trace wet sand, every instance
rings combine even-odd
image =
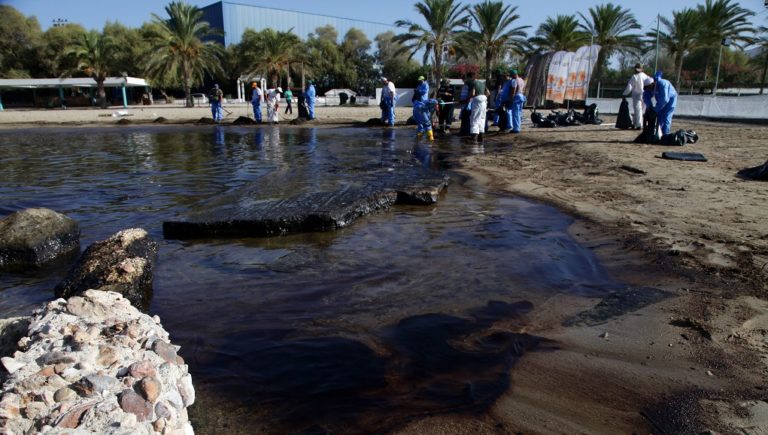
[[[617,130],[610,125],[544,129],[524,128],[521,135],[487,135],[487,153],[460,158],[460,169],[476,181],[498,190],[550,203],[580,218],[571,229],[572,235],[596,251],[611,274],[630,285],[663,289],[673,297],[598,323],[585,318],[566,328],[562,323],[582,312],[601,308],[601,301],[560,295],[550,299],[523,323],[494,325],[501,330],[527,333],[546,339],[553,352],[526,353],[511,372],[511,387],[486,414],[423,416],[401,429],[402,434],[457,433],[669,433],[714,431],[720,433],[768,433],[768,303],[765,298],[768,257],[768,220],[764,219],[768,183],[738,179],[737,170],[762,164],[768,157],[768,127],[677,119],[672,128],[696,129],[701,141],[683,148],[633,144],[637,132]],[[120,110],[0,111],[0,128],[26,127],[48,123],[56,125],[102,125],[116,122],[118,118],[97,116]],[[377,107],[319,107],[317,126],[330,126],[378,117]],[[129,109],[131,122],[150,122],[158,115],[178,123],[210,116],[208,109],[154,108]],[[705,163],[660,160],[662,151],[701,152],[710,160]],[[233,113],[228,120],[244,115],[248,106],[228,107]],[[409,108],[398,109],[398,121],[408,118]]]

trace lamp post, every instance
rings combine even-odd
[[[715,97],[717,92],[719,79],[720,70],[722,55],[723,47],[729,47],[731,43],[731,38],[725,38],[721,40],[719,52],[718,64],[717,69],[716,78],[713,90],[713,97]]]

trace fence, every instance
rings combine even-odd
[[[675,116],[681,116],[730,120],[758,120],[768,123],[768,95],[734,97],[686,95],[678,95]],[[600,113],[617,114],[621,102],[621,98],[591,98],[587,100],[587,104],[596,103]]]

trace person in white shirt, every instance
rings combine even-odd
[[[393,82],[384,77],[381,79],[383,84],[381,96],[381,101],[380,106],[382,113],[381,119],[384,124],[390,126],[394,126],[395,122],[395,112],[394,110],[397,99],[397,95],[395,86]]]
[[[643,129],[643,114],[645,110],[643,99],[644,83],[650,77],[643,72],[642,64],[635,64],[635,74],[630,79],[624,91],[623,95],[632,95],[633,105],[633,121],[635,129]]]
[[[272,89],[268,90],[266,94],[267,112],[267,122],[276,124],[279,120],[278,104],[282,93],[281,87],[277,87],[276,89]]]

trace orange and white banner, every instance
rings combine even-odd
[[[575,53],[562,51],[555,53],[550,64],[547,77],[547,88],[546,99],[561,104],[566,100],[585,100],[590,77],[595,65],[600,48],[598,45],[580,47]]]

